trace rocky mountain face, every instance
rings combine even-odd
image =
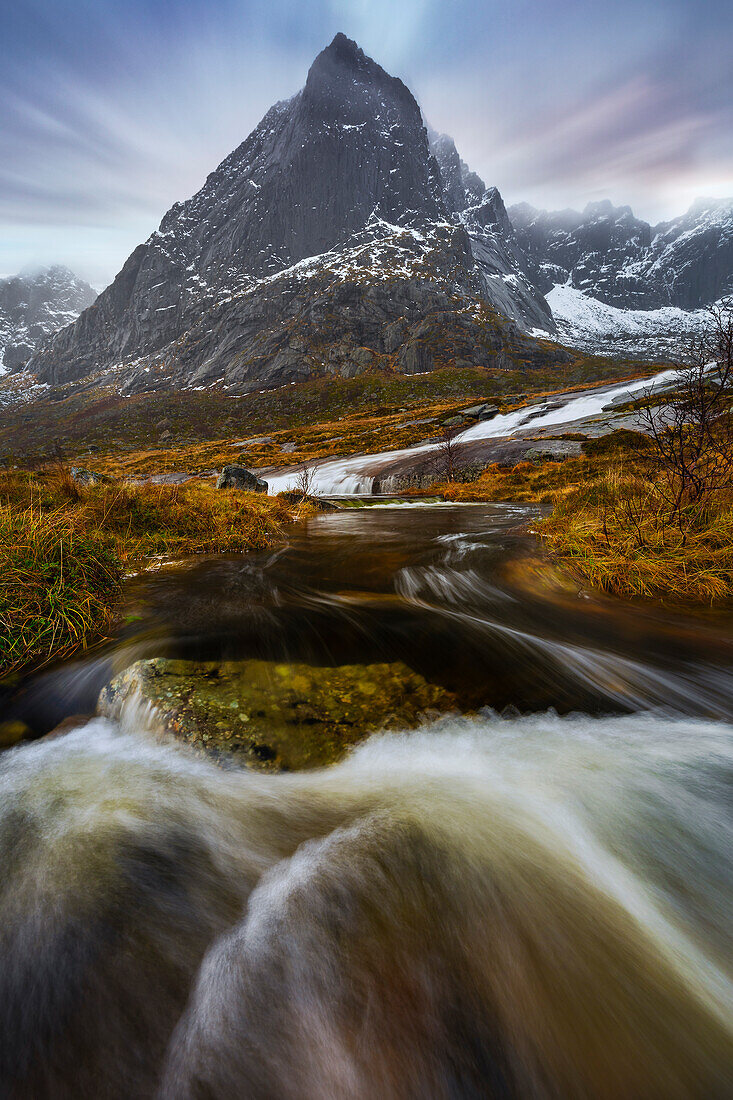
[[[219,383],[241,392],[257,385],[272,386],[330,371],[348,375],[378,364],[406,372],[426,371],[439,363],[492,363],[502,356],[512,362],[548,360],[550,353],[526,333],[535,326],[553,332],[554,322],[500,198],[461,162],[450,138],[428,135],[411,91],[340,34],[312,64],[303,91],[272,108],[248,138],[210,175],[197,195],[167,212],[158,231],[134,251],[113,283],[82,316],[33,358],[29,367],[43,381],[58,383],[102,373],[127,390],[174,384],[205,385]]]
[[[97,295],[95,290],[63,266],[55,266],[45,270],[0,278],[0,370],[22,368],[46,338],[74,321],[85,308],[92,304]]]
[[[473,256],[480,269],[493,306],[503,315],[514,318],[518,323],[529,328],[540,328],[551,332],[555,330],[551,313],[539,289],[543,275],[523,251],[498,190],[494,187],[487,188],[482,179],[461,160],[450,136],[430,133],[430,144],[440,168],[443,182],[445,203],[452,217],[464,226],[469,236]]]
[[[555,285],[565,284],[600,302],[622,309],[653,310],[668,306],[694,311],[733,292],[733,201],[698,201],[680,218],[654,226],[635,218],[629,206],[615,207],[607,201],[589,204],[582,213],[571,210],[549,213],[522,203],[510,208],[509,215],[519,244],[533,270],[538,273],[537,286],[545,294]]]

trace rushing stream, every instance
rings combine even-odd
[[[109,649],[31,678],[5,699],[3,715],[24,720],[40,735],[71,715],[93,712],[96,695],[113,672],[142,657],[286,661],[331,665],[400,661],[455,694],[457,710],[412,732],[376,734],[330,769],[271,775],[215,764],[151,733],[133,706],[116,722],[96,717],[67,722],[67,732],[0,754],[0,1097],[163,1097],[167,1100],[526,1097],[724,1100],[732,1094],[731,892],[733,885],[733,646],[730,613],[682,614],[598,600],[557,579],[519,526],[531,524],[537,509],[516,505],[368,508],[318,516],[292,532],[287,547],[274,553],[202,560],[130,579],[127,626]]]
[[[638,379],[574,394],[560,395],[553,399],[528,404],[512,412],[495,415],[489,420],[483,420],[457,434],[455,438],[456,446],[481,441],[520,437],[528,433],[577,423],[595,416],[635,397],[661,390],[677,376],[678,370],[668,369],[646,379]],[[383,491],[390,492],[389,471],[392,464],[423,459],[439,449],[440,443],[428,442],[411,448],[330,460],[311,464],[311,492],[326,495],[372,494],[376,476],[382,475]],[[275,494],[297,486],[298,471],[267,473],[268,493]]]

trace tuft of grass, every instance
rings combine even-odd
[[[81,488],[61,469],[47,469],[32,474],[12,471],[0,475],[0,677],[20,668],[70,654],[108,633],[114,621],[121,592],[122,567],[151,555],[187,556],[202,553],[239,552],[270,547],[281,537],[283,526],[296,512],[287,500],[231,490],[217,491],[211,485],[151,486],[134,487],[110,484]]]
[[[710,603],[733,596],[733,496],[726,493],[704,508],[687,508],[681,525],[672,522],[662,485],[637,473],[614,467],[598,477],[556,496],[553,514],[541,524],[541,532],[553,551],[590,584],[612,595]]]
[[[7,505],[0,505],[0,675],[7,675],[25,664],[68,654],[109,630],[114,618],[114,610],[120,591],[120,566],[110,536],[97,528],[87,529],[77,514],[61,509],[47,512],[33,506],[18,511]]]
[[[85,493],[80,509],[88,524],[109,532],[115,540],[118,555],[123,561],[137,560],[151,554],[188,555],[225,552],[234,553],[269,547],[281,536],[283,524],[292,518],[292,510],[285,501],[262,494],[250,494],[235,490],[218,490],[207,484],[176,486],[94,486]]]

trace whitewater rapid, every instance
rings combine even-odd
[[[510,439],[530,431],[574,423],[600,414],[605,410],[641,392],[651,392],[671,382],[678,374],[677,369],[668,369],[649,378],[622,383],[615,387],[582,394],[561,405],[557,400],[528,405],[511,413],[499,414],[487,421],[480,421],[454,437],[456,444],[497,438]],[[427,443],[416,447],[332,460],[310,466],[312,493],[320,495],[370,494],[379,471],[393,462],[419,457],[438,452],[441,443]],[[268,491],[271,495],[297,487],[299,470],[292,470],[279,474],[267,475]]]
[[[113,653],[112,663],[165,654],[230,662],[248,658],[326,666],[402,661],[455,692],[456,709],[409,732],[376,733],[329,770],[272,774],[247,769],[230,756],[219,766],[173,741],[158,712],[140,697],[125,700],[117,719],[70,720],[71,730],[0,753],[0,1096],[16,1100],[128,1099],[401,1100],[406,1097],[565,1100],[727,1100],[733,1067],[733,976],[731,968],[733,869],[733,662],[726,623],[590,600],[532,581],[532,559],[515,573],[528,542],[515,532],[537,509],[522,504],[471,508],[342,510],[299,526],[277,552],[218,558],[135,580],[128,594],[144,617]],[[113,670],[96,654],[39,675],[17,693],[30,723],[61,700],[64,716],[90,709]],[[312,701],[300,696],[306,727]]]
[[[733,768],[730,725],[643,715],[597,719],[548,715],[505,719],[488,714],[469,719],[449,718],[414,733],[375,736],[332,770],[274,777],[224,770],[99,719],[60,739],[8,752],[0,762],[0,1083],[10,1097],[98,1096],[228,1100],[236,1096],[301,1100],[430,1097],[682,1098],[723,1097],[733,1068],[729,890],[733,884],[733,833],[728,796]]]

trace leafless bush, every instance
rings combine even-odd
[[[314,490],[315,473],[312,467],[304,463],[299,469],[296,474],[292,489],[296,493],[300,496],[301,501],[306,499],[307,497],[315,495]]]
[[[456,481],[465,464],[466,454],[465,446],[461,443],[459,437],[461,429],[454,427],[445,427],[438,441],[436,455],[436,469],[438,474],[450,483]]]
[[[722,490],[730,490],[733,483],[733,418],[730,413],[733,400],[733,299],[709,309],[710,321],[705,330],[691,340],[683,352],[681,371],[673,393],[667,401],[647,404],[640,412],[640,421],[654,442],[649,454],[657,490],[666,505],[667,521],[682,530],[690,512],[698,513],[708,507]]]

